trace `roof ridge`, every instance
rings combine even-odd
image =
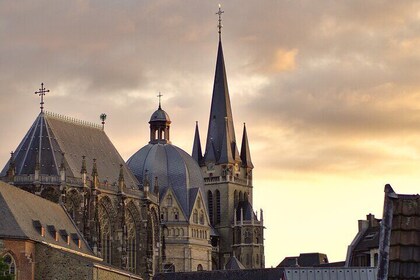
[[[52,112],[46,111],[44,112],[45,116],[53,118],[67,122],[87,127],[94,128],[99,130],[103,130],[101,125],[95,123],[82,120],[67,116]]]

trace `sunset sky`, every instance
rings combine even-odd
[[[348,246],[357,232],[357,221],[370,212],[381,218],[385,184],[389,182],[397,193],[420,193],[420,1],[365,1],[232,0],[220,2],[224,11],[222,39],[237,140],[242,136],[242,123],[246,123],[254,166],[254,209],[264,208],[266,267],[275,266],[285,257],[307,252],[325,252],[331,261],[344,260]],[[125,160],[149,141],[148,120],[158,104],[157,93],[162,92],[162,108],[172,117],[171,136],[172,143],[191,153],[195,121],[198,121],[203,146],[206,138],[217,49],[217,11],[219,1],[175,0],[136,1],[132,0],[111,1],[65,0],[44,1],[4,0],[0,2],[0,96],[1,112],[0,163],[2,168],[39,113],[39,97],[34,94],[42,81],[50,91],[45,98],[45,110],[97,123],[102,112],[108,115],[105,130]]]

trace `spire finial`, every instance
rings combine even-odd
[[[44,98],[43,98],[46,93],[51,92],[45,88],[44,87],[44,83],[41,83],[41,87],[37,92],[36,90],[35,94],[39,94],[39,95],[41,98],[40,106],[41,112],[43,112],[44,106],[43,107],[44,103]]]
[[[159,108],[157,109],[161,109],[161,97],[163,96],[160,91],[159,94],[157,96],[159,99]]]
[[[104,130],[105,121],[107,117],[108,116],[104,113],[103,112],[100,116],[100,118],[102,122],[101,121],[102,125],[102,130]]]
[[[219,17],[218,22],[218,26],[219,40],[221,39],[221,31],[222,27],[223,27],[221,23],[222,22],[221,15],[225,12],[221,10],[221,4],[219,4],[219,9],[217,13],[216,13]]]

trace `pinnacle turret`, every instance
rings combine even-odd
[[[246,126],[244,122],[243,134],[241,148],[241,152],[240,156],[242,161],[242,166],[246,168],[252,168],[254,167],[251,160],[251,156],[249,146],[246,128]]]
[[[201,146],[200,135],[199,136],[198,122],[196,122],[196,124],[194,140],[192,154],[192,156],[196,161],[200,166],[202,164],[203,158]]]

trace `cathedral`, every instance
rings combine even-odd
[[[105,116],[102,116],[102,126],[45,111],[43,97],[47,90],[42,86],[39,92],[41,99],[41,111],[14,152],[0,174],[2,181],[63,206],[95,256],[113,266],[149,279],[159,272],[174,272],[227,269],[232,262],[243,268],[265,268],[263,210],[259,214],[253,210],[253,164],[245,124],[240,147],[236,139],[221,38],[221,12],[219,7],[219,37],[213,90],[205,149],[203,153],[197,122],[191,156],[170,141],[171,120],[168,113],[163,110],[160,102],[157,110],[153,112],[149,121],[150,140],[125,162],[104,131]]]

